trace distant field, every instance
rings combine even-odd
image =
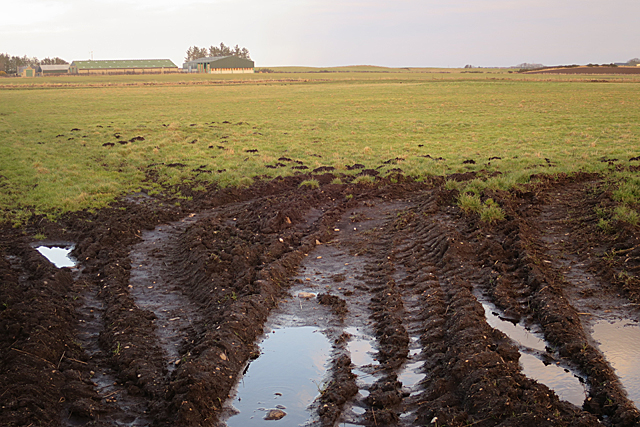
[[[469,171],[503,172],[497,187],[528,181],[530,174],[608,170],[611,158],[626,162],[640,153],[640,76],[597,76],[615,84],[591,82],[589,76],[524,75],[503,70],[393,69],[361,66],[320,69],[281,67],[270,73],[247,75],[181,75],[58,77],[27,79],[0,79],[0,208],[4,219],[18,220],[35,212],[53,215],[72,210],[100,207],[120,196],[143,188],[160,189],[149,177],[164,185],[188,181],[195,187],[214,182],[222,186],[250,184],[256,176],[265,178],[329,168],[347,179],[361,171],[347,168],[357,163],[384,175],[397,168],[417,178]]]

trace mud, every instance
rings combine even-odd
[[[219,426],[229,419],[238,387],[271,368],[260,368],[262,336],[289,328],[312,327],[330,346],[321,379],[305,403],[280,404],[278,398],[294,394],[295,381],[286,379],[262,406],[252,400],[236,417],[255,416],[257,423],[284,423],[295,418],[312,425],[415,426],[420,425],[477,426],[516,425],[634,426],[640,422],[636,401],[637,379],[630,379],[608,354],[606,338],[593,334],[601,323],[623,319],[637,325],[640,301],[640,231],[625,224],[614,224],[614,234],[600,231],[596,209],[614,206],[606,181],[595,175],[548,178],[541,176],[512,192],[484,194],[502,204],[508,219],[492,226],[460,211],[455,204],[456,193],[445,189],[443,180],[419,183],[398,174],[385,178],[378,175],[375,184],[332,185],[333,173],[258,182],[247,189],[192,191],[186,185],[179,189],[189,200],[139,193],[98,212],[78,212],[52,224],[39,217],[24,229],[2,228],[0,239],[0,425],[173,426]],[[584,381],[584,402],[562,400],[552,388],[527,376],[521,360],[529,357],[565,369]],[[71,254],[79,266],[57,268],[36,250],[35,234],[45,234],[49,240],[75,244]],[[525,345],[491,326],[483,304],[490,304],[502,319],[536,332],[545,345]],[[318,190],[298,185],[311,177],[320,183]],[[297,350],[305,351],[305,339],[298,339]],[[475,176],[455,176],[461,181]]]

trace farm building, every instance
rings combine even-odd
[[[170,59],[162,59],[160,60],[99,60],[73,61],[70,66],[70,73],[77,74],[148,74],[163,73],[178,72],[178,68]]]
[[[18,67],[18,73],[16,73],[22,77],[35,77],[37,72],[37,69],[36,69],[31,66],[26,66],[22,67]]]
[[[184,63],[183,70],[190,73],[230,74],[241,73],[254,73],[254,61],[234,56],[223,56],[221,57],[210,57],[198,59]]]
[[[70,66],[69,64],[62,64],[58,65],[40,65],[40,74],[43,76],[51,75],[68,74]]]

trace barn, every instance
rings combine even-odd
[[[156,74],[178,72],[178,68],[170,59],[159,59],[155,60],[99,60],[73,61],[70,66],[70,73],[75,74]]]
[[[70,66],[69,64],[61,64],[57,65],[40,65],[40,73],[42,76],[68,74]]]
[[[230,74],[235,74],[254,73],[254,61],[234,56],[224,56],[220,57],[210,57],[202,58],[187,62],[183,64],[183,70],[190,73]]]
[[[32,67],[33,66],[25,66],[21,67],[18,67],[18,73],[16,73],[22,77],[35,77],[37,73],[37,69]]]

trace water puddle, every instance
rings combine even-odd
[[[597,323],[593,326],[593,332],[592,336],[599,344],[599,349],[605,356],[607,360],[615,370],[628,394],[629,399],[633,401],[637,407],[640,405],[640,371],[638,368],[640,365],[640,325],[636,322],[629,320],[619,320],[611,322],[605,320]]]
[[[264,419],[271,410],[278,409],[286,413],[282,423],[288,426],[304,425],[311,417],[308,408],[319,394],[327,367],[331,346],[328,340],[316,327],[305,326],[280,329],[276,329],[269,333],[261,344],[261,355],[249,365],[237,388],[237,393],[232,405],[239,413],[229,418],[226,422],[229,427],[239,427],[264,425],[271,421]]]
[[[356,381],[360,390],[360,394],[365,398],[369,393],[366,389],[372,385],[377,379],[376,374],[378,363],[374,358],[375,350],[373,346],[373,339],[354,327],[351,327],[344,330],[353,337],[348,343],[347,347],[350,354],[352,363],[354,366],[353,372],[357,377]]]
[[[407,362],[398,376],[398,380],[403,384],[403,387],[413,392],[417,384],[427,376],[422,371],[423,362],[417,359],[421,351],[421,348],[414,346],[419,346],[418,338],[412,336],[411,341],[411,347],[414,347],[410,349]]]
[[[556,364],[543,362],[537,355],[545,353],[547,344],[538,334],[529,330],[521,323],[516,324],[502,319],[498,311],[493,305],[481,301],[488,324],[495,329],[499,330],[509,337],[518,345],[521,355],[520,362],[525,375],[545,385],[554,391],[560,399],[565,400],[581,408],[586,396],[585,386],[579,380],[577,375]]]
[[[38,252],[46,258],[58,268],[70,267],[74,267],[77,265],[77,261],[72,258],[69,253],[75,248],[71,245],[69,246],[39,246],[35,248]]]

